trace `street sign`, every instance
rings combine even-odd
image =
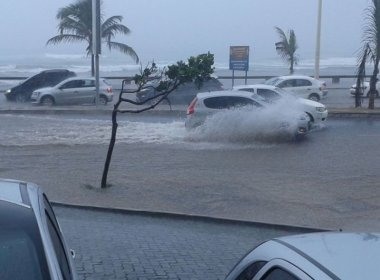
[[[232,70],[248,71],[249,67],[249,46],[230,46],[230,58],[229,69]]]

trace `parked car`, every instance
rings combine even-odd
[[[364,96],[369,97],[369,94],[370,84],[368,81],[364,81],[361,88],[360,89],[359,94]],[[357,88],[356,84],[353,84],[350,89],[350,94],[354,96],[355,96],[356,92],[356,88]],[[375,96],[378,97],[379,97],[380,87],[380,82],[378,81],[377,80],[376,87],[376,92]]]
[[[53,87],[39,89],[33,92],[31,98],[32,104],[40,104],[49,106],[56,105],[65,105],[86,104],[95,103],[96,92],[95,85],[95,78],[74,78],[70,78],[65,80]],[[112,86],[104,79],[99,79],[99,104],[105,105],[109,102],[113,100]]]
[[[5,91],[6,100],[11,101],[24,102],[29,101],[32,94],[34,90],[45,87],[50,87],[54,86],[64,80],[68,78],[76,76],[74,72],[64,69],[54,69],[50,70],[46,70],[39,73],[29,78],[17,85]]]
[[[74,254],[67,246],[51,205],[41,188],[34,184],[20,181],[0,179],[0,275],[1,279],[77,279],[73,260]]]
[[[303,98],[299,98],[295,96],[290,92],[273,86],[267,85],[255,84],[257,85],[244,85],[236,86],[232,89],[242,91],[247,91],[257,95],[258,97],[263,99],[263,101],[268,102],[276,102],[282,100],[286,100],[293,103],[298,105],[309,115],[310,119],[313,124],[317,124],[326,121],[328,115],[328,111],[325,105],[315,101]]]
[[[185,123],[186,129],[193,129],[203,124],[208,117],[223,110],[238,109],[246,109],[250,111],[263,112],[262,109],[271,105],[261,101],[256,98],[254,94],[244,91],[225,90],[223,91],[219,91],[198,93],[187,109],[187,118]],[[310,125],[310,119],[306,114],[302,113],[302,114],[295,116],[296,124],[294,135],[304,135],[308,132]],[[287,120],[281,120],[278,124],[278,128],[284,127],[288,126]]]
[[[380,254],[380,234],[362,233],[315,233],[276,238],[263,243],[248,253],[232,270],[226,278],[226,280],[240,280],[244,279],[263,280],[275,279],[294,280],[309,280],[316,279],[320,280],[335,279],[353,280],[362,279],[377,279]]]
[[[265,84],[274,86],[291,91],[300,97],[306,98],[314,101],[318,101],[326,97],[328,93],[327,87],[326,86],[326,82],[315,79],[307,76],[297,75],[293,75],[291,76],[284,76],[276,77],[266,80]]]
[[[213,77],[209,80],[204,82],[201,88],[199,88],[193,83],[187,83],[180,86],[175,90],[168,96],[168,100],[165,101],[170,104],[189,104],[193,100],[197,93],[207,91],[219,91],[224,89],[220,81],[215,77]],[[136,99],[138,102],[142,102],[151,97],[155,96],[156,92],[152,89],[148,89],[141,91],[136,94]]]

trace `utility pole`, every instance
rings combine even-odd
[[[95,103],[97,107],[99,103],[99,55],[101,52],[101,48],[100,27],[100,0],[92,0],[92,53],[94,57],[94,63],[95,85],[96,90],[95,99]]]
[[[320,50],[321,32],[321,26],[322,8],[322,0],[317,0],[319,1],[318,6],[318,11],[317,28],[316,43],[315,62],[315,70],[314,77],[315,79],[319,79],[320,71]]]

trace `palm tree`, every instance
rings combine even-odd
[[[298,57],[295,53],[298,48],[296,37],[294,30],[289,30],[288,34],[289,36],[286,35],[284,31],[280,28],[279,27],[275,27],[275,29],[280,37],[280,41],[276,43],[275,42],[276,48],[277,53],[290,65],[289,71],[290,69],[290,74],[294,74],[294,67],[298,62]]]
[[[371,5],[365,9],[365,18],[366,22],[364,27],[363,46],[363,53],[367,52],[368,57],[374,64],[374,68],[370,79],[369,100],[368,109],[374,109],[374,105],[375,97],[377,94],[376,86],[377,80],[377,76],[379,72],[380,50],[380,0],[372,0]]]
[[[358,62],[357,76],[356,80],[355,101],[355,108],[360,107],[361,107],[362,102],[361,98],[361,94],[364,94],[364,85],[363,85],[366,74],[366,64],[370,53],[370,49],[368,43],[361,51],[361,53],[359,53]]]
[[[87,44],[86,50],[87,55],[91,55],[91,71],[94,76],[94,55],[92,55],[92,0],[77,0],[76,2],[60,9],[59,10],[56,17],[59,21],[58,28],[60,34],[48,39],[47,44],[56,44],[64,42],[68,43],[75,42],[86,42]],[[114,37],[119,34],[123,34],[126,35],[130,33],[130,29],[121,23],[123,18],[122,16],[113,16],[103,21],[103,15],[101,15],[101,29],[100,31],[102,40],[108,46],[109,50],[114,49],[118,50],[130,56],[137,63],[140,61],[135,51],[129,46],[123,43],[113,41]]]

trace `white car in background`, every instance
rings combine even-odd
[[[325,233],[315,233],[275,238],[261,244],[247,254],[232,270],[226,278],[226,280],[239,280],[243,279],[264,280],[274,279],[289,280],[311,280],[315,279],[322,280],[341,280],[377,279],[378,275],[380,254],[380,235],[369,233],[351,233],[327,232]]]
[[[285,90],[268,85],[262,84],[258,84],[254,85],[242,85],[233,87],[234,90],[250,92],[254,94],[259,98],[266,102],[276,102],[281,100],[285,100],[300,106],[304,112],[308,114],[312,123],[315,125],[326,121],[328,115],[328,111],[325,105],[315,101],[303,98],[299,98],[295,96],[291,93]]]
[[[258,124],[264,120],[271,120],[269,127],[264,127],[266,128],[278,130],[284,129],[284,132],[288,133],[289,132],[296,137],[304,135],[308,133],[310,126],[310,119],[308,115],[300,110],[291,111],[289,112],[285,109],[281,112],[277,111],[267,114],[266,108],[270,109],[273,104],[267,103],[256,98],[254,94],[246,91],[224,90],[222,91],[218,91],[198,93],[187,109],[187,118],[185,123],[186,129],[193,129],[204,124],[207,118],[219,112],[231,110],[248,110],[245,112],[255,112],[259,116],[264,117],[257,120]]]
[[[270,85],[291,91],[300,97],[306,98],[315,101],[319,101],[327,96],[328,91],[327,89],[326,82],[315,79],[308,76],[298,75],[293,75],[289,76],[282,76],[271,78],[264,82],[264,84]]]
[[[366,81],[364,81],[361,88],[359,92],[359,94],[364,96],[369,97],[370,82]],[[350,89],[350,94],[354,96],[355,96],[356,92],[356,88],[357,88],[356,84],[353,84]],[[379,97],[380,87],[380,82],[378,81],[377,80],[376,87],[376,97]]]

